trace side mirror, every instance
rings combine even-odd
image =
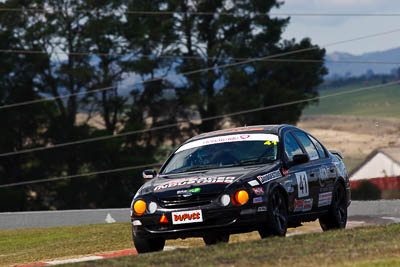
[[[328,151],[333,154],[343,160],[344,158],[344,156],[338,151],[332,150]]]
[[[290,162],[288,162],[288,165],[289,167],[305,163],[309,161],[309,158],[307,154],[298,154],[293,156],[293,160]]]
[[[157,174],[158,173],[154,170],[150,169],[148,170],[144,170],[142,173],[143,178],[146,179],[153,179]]]

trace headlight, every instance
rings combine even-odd
[[[249,197],[248,192],[244,190],[240,190],[235,193],[232,201],[233,203],[234,204],[238,206],[244,205],[248,201]]]
[[[155,213],[155,212],[157,209],[157,204],[154,202],[150,202],[150,204],[148,206],[148,212],[151,214]]]
[[[143,215],[146,210],[146,202],[142,200],[137,200],[134,204],[133,211],[134,209],[135,214],[139,216]]]
[[[223,206],[228,206],[230,202],[230,196],[226,194],[225,194],[221,196],[220,201]]]

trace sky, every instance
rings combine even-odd
[[[292,16],[289,24],[283,35],[285,39],[295,38],[297,40],[307,37],[311,38],[312,42],[321,46],[331,43],[377,33],[400,29],[400,16],[359,17],[355,16],[325,17],[324,16],[312,17]],[[400,0],[286,0],[284,4],[278,9],[271,10],[271,13],[373,13],[396,13],[400,14]],[[359,55],[363,53],[379,51],[400,47],[400,31],[391,34],[333,46],[328,46],[326,49],[328,53],[339,51]]]

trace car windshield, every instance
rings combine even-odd
[[[279,140],[278,136],[270,134],[243,134],[241,135],[232,135],[208,138],[187,143],[181,146],[174,154],[162,172],[164,174],[180,173],[184,172],[217,168],[252,165],[263,164],[277,160],[278,154],[278,145]]]

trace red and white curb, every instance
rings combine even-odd
[[[43,266],[56,265],[69,263],[73,263],[89,261],[102,260],[100,259],[114,258],[124,256],[134,255],[138,254],[136,250],[137,249],[130,249],[128,250],[124,250],[115,252],[108,254],[102,254],[90,256],[74,258],[70,259],[57,260],[49,261],[45,261],[28,264],[18,265],[13,266],[15,267],[30,267]],[[172,250],[176,249],[178,247],[166,246],[164,249],[165,251]]]
[[[21,265],[17,265],[14,267],[28,267],[43,266],[56,265],[70,263],[74,263],[87,261],[91,261],[117,257],[124,256],[132,255],[136,255],[137,253],[136,249],[131,249],[127,250],[119,251],[113,253],[107,254],[102,254],[84,257],[75,258],[69,259],[46,261],[28,264]]]

